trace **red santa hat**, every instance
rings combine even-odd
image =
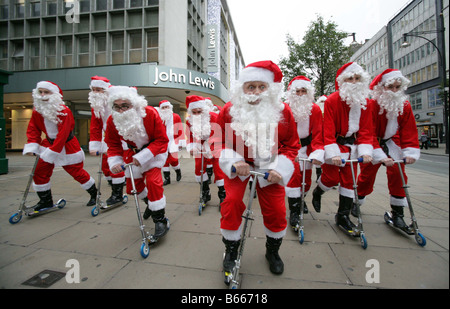
[[[164,100],[160,102],[159,105],[160,108],[168,106],[171,107],[172,105],[168,100]]]
[[[288,86],[288,90],[295,89],[300,89],[304,88],[306,89],[311,88],[312,85],[311,80],[304,76],[297,76],[290,82]]]
[[[97,76],[93,76],[92,78],[91,76],[91,81],[90,85],[91,89],[94,87],[102,88],[106,90],[107,89],[111,86],[110,81],[110,80],[104,77]]]
[[[265,82],[269,84],[274,83],[281,83],[283,76],[282,72],[276,64],[271,61],[261,61],[250,64],[242,70],[239,78],[239,82],[243,84],[244,83],[254,81],[258,81]]]
[[[379,85],[380,84],[384,85],[388,80],[398,78],[404,78],[404,77],[400,71],[396,69],[387,69],[376,77],[375,78],[370,85],[370,89],[373,90],[375,86]]]
[[[189,111],[199,108],[204,108],[206,107],[206,103],[204,98],[200,96],[193,95],[191,96],[186,97],[186,106],[188,110]]]
[[[363,77],[364,71],[362,67],[360,66],[355,62],[351,62],[342,66],[337,72],[335,83],[336,92],[337,90],[338,92],[340,84],[346,79],[354,75],[361,75],[361,77]]]
[[[52,92],[53,93],[58,93],[62,96],[63,96],[63,92],[59,86],[57,84],[50,81],[40,81],[39,83],[38,81],[36,88],[39,89],[39,88],[46,89]]]

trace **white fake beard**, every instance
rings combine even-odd
[[[116,111],[112,111],[113,121],[119,134],[126,140],[135,141],[142,137],[146,136],[145,128],[143,122],[143,118],[134,107],[130,109],[121,113]]]
[[[56,124],[60,123],[62,121],[57,117],[60,115],[65,115],[64,113],[60,113],[60,111],[64,110],[64,102],[61,97],[60,93],[54,93],[50,95],[45,96],[41,96],[35,88],[32,95],[34,100],[33,106],[34,105],[36,111],[40,113],[44,118]]]
[[[355,84],[346,82],[342,84],[339,90],[340,95],[341,99],[347,103],[350,107],[354,107],[358,106],[366,110],[367,101],[366,100],[369,96],[370,90],[368,86],[364,83],[359,82]]]
[[[404,108],[404,103],[407,99],[407,97],[403,91],[393,92],[389,90],[384,90],[374,92],[374,98],[380,106],[380,115],[386,110],[387,114],[386,115],[387,119],[393,119],[404,113],[403,112]]]
[[[105,115],[107,104],[108,97],[107,94],[103,93],[94,92],[90,91],[88,100],[92,107],[94,111],[94,113],[97,118],[101,118]]]
[[[167,124],[167,120],[168,122],[171,118],[173,114],[173,110],[171,109],[165,109],[163,110],[159,110],[160,117],[165,125]]]
[[[234,130],[236,135],[242,138],[246,146],[252,148],[256,157],[263,158],[267,158],[271,156],[271,150],[278,142],[275,135],[278,124],[281,119],[282,115],[283,106],[279,100],[279,94],[275,91],[268,90],[259,95],[251,95],[245,94],[241,88],[232,100],[233,105],[230,110],[230,114],[232,118],[231,128]],[[256,105],[250,105],[249,102],[254,102],[259,99],[262,101]]]
[[[190,129],[192,133],[194,138],[197,140],[205,140],[209,138],[211,133],[210,115],[208,109],[204,109],[204,111],[199,115],[191,115],[189,121],[191,123],[191,127]]]
[[[289,104],[293,113],[294,119],[298,122],[308,120],[312,113],[313,99],[309,94],[300,96],[290,92],[288,95]]]

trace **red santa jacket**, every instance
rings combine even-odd
[[[210,117],[211,131],[210,136],[208,141],[195,139],[192,133],[191,129],[192,125],[189,121],[189,118],[186,120],[187,130],[186,134],[188,135],[188,141],[186,147],[187,151],[190,151],[194,149],[198,151],[202,151],[210,153],[206,155],[207,159],[212,157],[211,149],[212,139],[216,134],[220,134],[220,129],[217,124],[218,114],[213,112],[209,112]]]
[[[146,135],[138,140],[125,140],[118,132],[114,124],[112,116],[108,118],[105,137],[105,141],[108,147],[108,162],[110,169],[118,164],[131,163],[135,157],[141,164],[141,171],[144,172],[154,168],[163,168],[168,155],[167,151],[169,140],[166,133],[165,128],[157,111],[152,107],[148,106],[145,108],[146,114],[143,120],[144,126],[146,131]],[[130,149],[124,150],[122,146],[122,141],[128,144]],[[138,153],[132,149],[140,149]]]
[[[315,159],[321,162],[324,162],[324,154],[323,131],[323,116],[322,112],[320,108],[317,104],[313,104],[311,111],[311,115],[307,121],[297,122],[297,130],[300,140],[305,139],[310,139],[304,142],[310,142],[306,146],[301,143],[301,148],[299,151],[299,157],[305,159],[307,158],[311,160]]]
[[[73,135],[73,131],[75,123],[72,113],[68,107],[64,105],[64,108],[57,117],[61,121],[57,124],[45,119],[40,113],[34,109],[27,130],[27,143],[24,147],[23,154],[32,153],[39,154],[41,159],[56,166],[64,166],[76,164],[84,161],[85,157],[77,138]],[[42,133],[45,133],[46,138],[41,138]]]
[[[244,143],[241,137],[236,135],[234,130],[231,129],[232,118],[230,114],[231,102],[228,102],[223,108],[219,115],[217,122],[221,129],[221,134],[216,135],[214,139],[214,154],[220,156],[219,163],[221,168],[226,175],[231,179],[237,176],[231,172],[233,164],[240,161],[245,161],[253,166],[257,170],[264,171],[255,160],[250,149]],[[278,144],[272,150],[272,154],[277,159],[271,164],[269,169],[277,171],[282,177],[281,185],[286,186],[291,178],[294,171],[294,161],[300,148],[299,137],[296,128],[296,124],[291,110],[287,104],[283,103],[284,108],[282,112],[282,117],[276,129],[277,139]],[[260,178],[260,185],[263,187],[270,184],[265,180]]]
[[[325,155],[325,161],[339,155],[343,159],[356,158],[365,155],[372,156],[373,150],[373,129],[370,110],[361,108],[360,113],[356,109],[352,109],[340,97],[339,92],[335,92],[328,97],[325,103],[324,112],[324,120],[323,131]],[[354,133],[356,137],[355,143],[352,145],[349,144],[343,145],[337,143],[338,136],[347,137]]]
[[[395,160],[401,160],[406,157],[411,157],[417,160],[420,158],[420,153],[417,128],[414,115],[410,103],[405,100],[403,113],[392,119],[387,119],[387,114],[386,109],[380,116],[380,107],[376,100],[370,100],[368,107],[371,112],[374,130],[374,139],[373,143],[374,147],[374,151],[373,162],[374,164],[387,157],[386,153],[380,148],[380,143],[385,145],[389,152],[389,156]]]

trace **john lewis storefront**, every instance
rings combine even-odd
[[[96,75],[108,77],[113,85],[137,86],[139,94],[144,95],[151,106],[158,106],[160,101],[169,100],[174,106],[174,111],[180,114],[184,122],[186,115],[185,99],[187,95],[198,95],[211,98],[214,104],[222,106],[228,101],[228,92],[221,82],[210,75],[180,68],[147,64],[130,64],[128,65],[103,66],[79,68],[17,72],[10,76],[8,85],[6,85],[4,99],[7,125],[6,144],[6,149],[22,149],[26,141],[26,129],[31,116],[32,106],[31,90],[35,88],[37,81],[48,80],[57,83],[64,92],[64,100],[72,111],[76,121],[75,134],[79,140],[81,145],[86,149],[89,141],[90,107],[88,100],[90,77]]]

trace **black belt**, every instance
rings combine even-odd
[[[381,148],[388,157],[389,155],[389,149],[387,145],[386,146],[387,141],[388,141],[392,138],[386,139],[382,139],[378,137],[377,139]]]
[[[71,131],[66,141],[66,143],[73,139],[75,137],[73,131]],[[51,139],[53,138],[46,137],[46,139],[51,143],[49,144],[53,144],[56,139]]]
[[[351,136],[347,137],[340,135],[337,134],[336,137],[336,142],[341,145],[349,144],[352,145],[356,142],[356,134],[352,134]]]
[[[145,145],[141,148],[140,149],[127,143],[128,148],[134,152],[136,154],[137,154],[146,148],[151,144],[149,143]]]
[[[300,143],[301,147],[307,146],[311,144],[312,142],[312,135],[311,133],[308,137],[301,139],[300,138]]]

